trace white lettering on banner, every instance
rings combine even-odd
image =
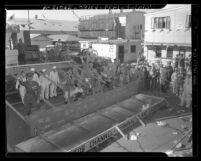
[[[113,129],[109,131],[108,132],[103,134],[104,135],[101,135],[93,140],[88,143],[90,144],[87,144],[86,149],[90,150],[91,149],[95,147],[99,144],[105,141],[110,138],[110,137],[114,135],[115,131],[115,129]]]
[[[124,129],[135,124],[138,120],[137,119],[135,115],[133,118],[120,125],[119,128]]]
[[[99,136],[88,142],[83,145],[82,145],[79,147],[71,151],[72,152],[86,152],[95,147],[99,144],[102,143],[108,139],[116,133],[116,130],[114,129],[112,129],[108,131]]]
[[[85,152],[85,145],[83,145],[73,150],[72,152]]]

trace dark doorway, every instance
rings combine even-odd
[[[124,61],[124,46],[119,46],[119,48],[118,52],[119,50],[118,57],[120,61],[120,63],[123,63]]]

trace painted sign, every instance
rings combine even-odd
[[[116,133],[116,130],[114,129],[107,131],[106,132],[102,134],[97,137],[96,137],[88,142],[73,150],[70,152],[86,152],[100,144],[107,140]]]

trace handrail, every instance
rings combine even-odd
[[[5,101],[7,106],[13,110],[22,120],[26,122],[26,121],[25,117],[16,110],[6,99]]]

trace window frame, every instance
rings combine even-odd
[[[166,29],[167,28],[167,24],[166,21],[167,17],[162,17],[162,29]],[[163,25],[164,25],[164,26],[163,27]]]
[[[130,45],[130,51],[131,55],[132,53],[136,53],[136,45]],[[135,47],[135,51],[132,51],[132,47],[134,46]]]
[[[168,47],[167,50],[166,58],[173,58],[173,50],[174,52],[173,47]],[[169,56],[167,55],[171,54],[171,56]],[[170,51],[170,49],[171,49],[171,50]],[[170,52],[171,52],[171,53],[170,54]]]
[[[162,29],[162,17],[159,17],[158,20],[158,28],[161,29]]]
[[[156,47],[155,52],[155,58],[161,58],[162,56],[162,49],[160,47]],[[157,56],[158,52],[159,50],[160,52],[160,56]]]
[[[158,27],[158,17],[154,17],[154,29],[157,29]]]
[[[151,29],[155,29],[154,23],[155,21],[154,22],[154,17],[152,17],[151,20]]]
[[[167,28],[168,29],[172,28],[171,27],[171,21],[170,16],[167,16],[166,22]]]

